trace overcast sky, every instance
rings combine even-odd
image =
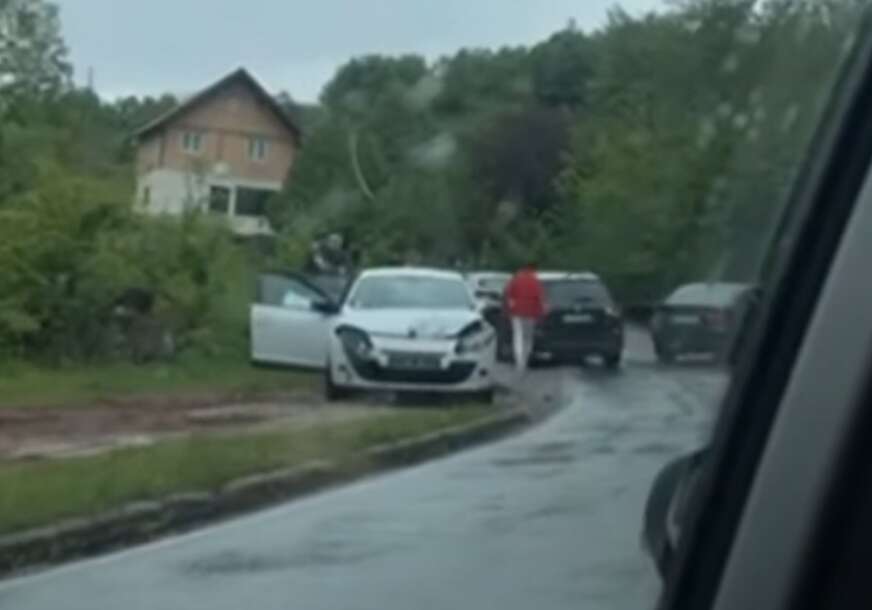
[[[124,94],[191,93],[239,66],[246,66],[271,91],[285,90],[300,101],[314,101],[336,67],[353,56],[370,53],[420,53],[432,58],[469,46],[490,47],[535,43],[567,24],[572,17],[585,31],[603,24],[608,9],[618,3],[613,0],[307,0],[54,0],[61,8],[63,31],[80,84],[85,84],[88,67],[93,69],[96,90],[108,99]],[[620,4],[633,15],[661,6],[660,0],[622,0]]]

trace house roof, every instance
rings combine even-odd
[[[241,83],[250,89],[256,98],[260,100],[293,135],[299,143],[301,133],[298,127],[288,114],[278,103],[248,71],[243,68],[239,68],[206,88],[191,96],[181,102],[173,108],[137,129],[133,135],[138,138],[146,137],[173,119],[208,99],[229,85],[237,82]]]

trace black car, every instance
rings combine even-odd
[[[614,368],[620,364],[624,341],[624,324],[608,290],[599,277],[592,273],[554,272],[539,272],[538,276],[543,286],[547,314],[536,326],[533,349],[531,359],[535,362],[573,363],[582,362],[589,356],[600,356],[607,367]],[[495,324],[498,330],[498,356],[505,361],[512,360],[512,347],[511,326],[504,314]]]
[[[656,308],[651,320],[651,332],[655,350],[660,362],[673,362],[677,357],[687,354],[709,354],[718,358],[725,357],[732,344],[738,323],[753,302],[755,290],[750,284],[714,282],[685,284],[677,289]]]
[[[590,356],[600,356],[607,367],[614,368],[620,364],[624,341],[624,328],[623,321],[606,286],[597,275],[587,272],[550,271],[537,273],[543,287],[547,314],[536,326],[531,360],[535,362],[566,363],[582,363]],[[512,360],[512,334],[510,321],[503,315],[496,325],[498,329],[498,354],[503,361]]]

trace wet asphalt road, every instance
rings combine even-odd
[[[20,610],[70,609],[75,610],[203,609],[216,610],[383,610],[472,609],[481,610],[618,609],[651,608],[660,587],[651,565],[639,546],[642,507],[654,472],[670,457],[697,445],[708,432],[726,376],[705,365],[662,367],[655,363],[644,335],[631,332],[625,366],[616,374],[594,368],[533,371],[521,391],[538,398],[547,393],[567,406],[550,420],[510,439],[421,466],[371,479],[192,534],[0,584],[0,608]]]

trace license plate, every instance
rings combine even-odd
[[[441,360],[438,356],[420,355],[393,355],[389,357],[388,363],[391,368],[418,370],[440,369],[441,365]]]
[[[569,324],[580,324],[589,323],[593,322],[593,316],[589,314],[568,314],[563,316],[563,322]]]
[[[699,316],[693,315],[687,315],[678,314],[670,316],[670,321],[675,324],[684,325],[692,325],[699,324],[700,320]]]

